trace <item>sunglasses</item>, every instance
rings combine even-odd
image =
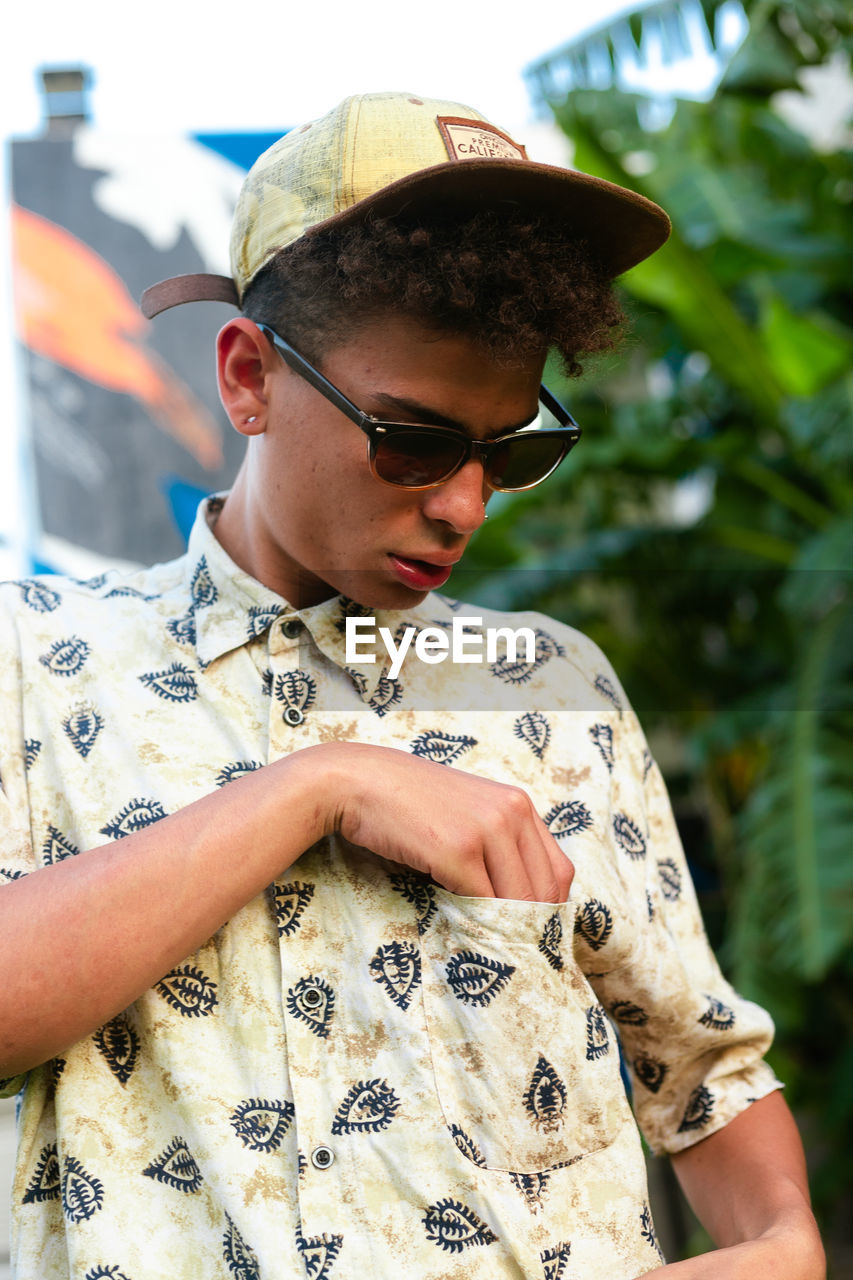
[[[434,487],[447,481],[475,455],[482,463],[487,484],[496,491],[518,491],[528,489],[540,483],[557,468],[580,438],[581,430],[571,415],[543,385],[538,398],[560,424],[559,428],[519,428],[487,441],[476,440],[459,430],[445,426],[382,421],[358,409],[348,398],[266,323],[257,324],[288,366],[360,428],[368,438],[368,456],[371,473],[383,483],[418,490]]]

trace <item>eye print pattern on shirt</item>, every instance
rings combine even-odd
[[[447,1252],[460,1253],[472,1246],[481,1246],[493,1243],[498,1239],[487,1225],[468,1207],[451,1197],[445,1197],[427,1208],[423,1221],[427,1238]]]
[[[42,747],[42,742],[37,739],[29,739],[24,742],[25,754],[25,769],[28,770],[32,767],[38,757]]]
[[[677,1132],[687,1132],[703,1127],[710,1119],[713,1113],[714,1101],[713,1095],[705,1085],[699,1085],[690,1096],[684,1115]]]
[[[154,1179],[186,1194],[197,1192],[203,1180],[201,1171],[182,1137],[176,1136],[163,1152],[149,1165],[142,1171],[143,1175]]]
[[[330,1030],[330,1025],[334,1012],[335,998],[333,989],[322,978],[311,976],[302,979],[287,991],[286,1007],[293,1016],[305,1023],[314,1034],[321,1038],[328,1038]]]
[[[171,619],[166,623],[166,630],[178,644],[185,646],[195,646],[197,637],[194,611],[192,607],[186,614],[180,617]]]
[[[211,1015],[218,1002],[216,983],[196,967],[188,964],[174,968],[155,985],[155,989],[164,997],[169,1005],[184,1017],[199,1017]]]
[[[75,635],[63,640],[56,640],[48,651],[39,657],[39,661],[51,674],[66,678],[77,674],[82,668],[91,651],[89,645],[83,640]]]
[[[527,745],[536,757],[542,761],[550,739],[551,731],[550,725],[545,715],[537,711],[523,713],[514,723],[513,730],[516,737]]]
[[[284,716],[289,711],[299,712],[303,715],[314,703],[316,696],[316,681],[306,672],[300,669],[280,673],[275,679],[274,692],[278,701],[284,704]]]
[[[312,1280],[328,1280],[343,1243],[343,1235],[325,1233],[321,1236],[305,1238],[299,1226],[296,1232],[296,1244],[304,1263],[306,1274]]]
[[[540,1131],[553,1132],[562,1126],[567,1099],[567,1091],[564,1083],[553,1067],[541,1053],[527,1089],[523,1097],[524,1105],[533,1124]]]
[[[186,703],[197,699],[199,691],[195,678],[188,667],[176,660],[165,670],[145,673],[139,676],[140,682],[162,699],[175,703]]]
[[[272,624],[282,611],[280,607],[266,606],[257,606],[250,606],[247,612],[247,638],[251,640],[263,634]]]
[[[651,1212],[649,1205],[647,1203],[643,1208],[640,1217],[640,1228],[642,1237],[646,1240],[655,1251],[662,1262],[665,1261],[663,1253],[658,1242]]]
[[[369,969],[373,980],[380,984],[394,1003],[403,1010],[407,1010],[415,992],[420,985],[421,977],[421,966],[420,955],[412,943],[393,941],[379,947],[370,962]]]
[[[118,1264],[110,1265],[97,1265],[85,1273],[84,1280],[129,1280],[125,1273],[120,1270]]]
[[[129,836],[167,816],[160,802],[153,799],[134,798],[108,823],[100,829],[100,833],[117,839]]]
[[[193,605],[196,608],[206,607],[214,603],[218,597],[218,591],[211,577],[205,556],[202,556],[196,566],[192,579],[190,588]]]
[[[42,846],[42,857],[45,865],[52,865],[69,857],[79,855],[79,848],[71,840],[51,824],[48,825],[48,833]]]
[[[682,890],[682,879],[680,870],[673,858],[659,860],[657,864],[659,879],[664,898],[668,901],[676,901],[680,898]]]
[[[613,830],[616,841],[622,850],[633,860],[640,860],[646,856],[646,843],[641,831],[635,822],[624,813],[616,813],[613,818]]]
[[[442,764],[451,764],[476,745],[477,740],[469,735],[446,734],[439,731],[426,731],[410,742],[410,749],[414,755]]]
[[[121,1013],[98,1030],[93,1037],[95,1045],[104,1058],[113,1074],[121,1085],[125,1085],[130,1078],[136,1063],[140,1046],[139,1037],[130,1023],[127,1013]]]
[[[602,673],[595,675],[594,684],[595,689],[610,702],[617,711],[621,720],[623,713],[623,705],[621,700],[612,681]]]
[[[591,1061],[600,1058],[608,1053],[610,1047],[606,1016],[602,1007],[596,1004],[587,1008],[586,1013],[587,1032],[586,1037],[586,1058]]]
[[[358,1082],[350,1088],[336,1113],[331,1126],[331,1131],[334,1135],[364,1132],[374,1133],[386,1129],[391,1123],[400,1105],[400,1100],[386,1080],[377,1078]]]
[[[547,1174],[542,1172],[532,1173],[513,1173],[509,1175],[513,1186],[520,1192],[529,1211],[533,1214],[538,1214],[542,1209],[547,1198],[549,1178]]]
[[[534,672],[541,667],[553,656],[564,657],[566,652],[553,636],[539,628],[534,628],[535,644],[535,660],[531,663],[526,662],[519,654],[512,662],[506,654],[489,666],[490,674],[508,684],[522,684],[530,680]]]
[[[638,1026],[645,1026],[648,1022],[648,1014],[638,1005],[630,1001],[621,1000],[613,1003],[610,1009],[611,1016],[618,1022],[625,1025]]]
[[[62,727],[75,749],[83,759],[87,758],[104,726],[104,719],[91,703],[84,702],[74,705],[62,722]]]
[[[372,710],[381,718],[391,711],[403,699],[403,687],[396,678],[391,678],[387,673],[383,672],[368,703]],[[363,693],[366,686],[366,682],[359,691]],[[352,673],[354,679],[361,673]]]
[[[339,615],[335,623],[336,630],[341,634],[346,634],[346,623],[348,618],[362,618],[371,616],[371,611],[369,607],[356,602],[349,598],[342,596],[340,600],[340,608]]]
[[[562,922],[559,912],[555,912],[546,923],[541,937],[538,943],[538,949],[545,957],[550,966],[557,971],[563,970],[564,965],[561,952],[563,936]]]
[[[612,772],[614,767],[613,730],[609,725],[602,723],[596,723],[589,729],[589,733],[605,764],[608,772]]]
[[[658,1093],[668,1072],[667,1065],[656,1059],[646,1056],[640,1056],[634,1060],[633,1066],[636,1077],[640,1083],[652,1093]]]
[[[613,925],[612,914],[609,908],[598,900],[593,898],[585,902],[579,910],[575,921],[574,930],[587,944],[592,950],[597,951],[603,947],[611,936]]]
[[[447,980],[456,998],[466,1004],[482,1006],[489,1004],[494,997],[505,988],[515,970],[515,966],[504,963],[471,950],[463,950],[454,954],[446,965]]]
[[[57,1152],[57,1142],[45,1145],[40,1154],[33,1175],[22,1199],[23,1204],[44,1202],[59,1199],[61,1191],[60,1169]]]
[[[724,1031],[732,1029],[735,1024],[735,1012],[720,1000],[712,996],[705,994],[708,1002],[708,1007],[704,1014],[699,1018],[699,1022],[710,1029]]]
[[[253,1251],[244,1240],[230,1217],[226,1214],[226,1229],[222,1240],[223,1255],[230,1271],[236,1280],[261,1280],[258,1259]]]
[[[56,610],[61,602],[61,596],[55,591],[37,582],[30,580],[23,580],[17,584],[21,593],[25,605],[36,612],[47,613]]]
[[[425,933],[437,909],[434,887],[429,881],[410,872],[390,873],[389,880],[392,888],[403,896],[405,900],[415,907],[418,931],[421,936]]]
[[[250,760],[246,761],[235,761],[225,766],[216,777],[215,781],[218,788],[224,786],[236,779],[263,767],[260,761]]]
[[[540,1260],[543,1264],[544,1280],[565,1280],[569,1280],[565,1273],[571,1249],[570,1243],[560,1243],[540,1253]]]
[[[294,1104],[286,1100],[271,1100],[250,1098],[241,1103],[231,1114],[230,1122],[245,1147],[260,1152],[273,1151],[278,1149],[295,1116]]]
[[[315,891],[315,884],[295,881],[284,885],[273,883],[273,903],[279,936],[292,936],[301,926],[301,917],[311,901]]]
[[[64,1160],[61,1193],[63,1211],[68,1220],[74,1223],[88,1220],[103,1207],[104,1193],[103,1185],[100,1180],[85,1169],[79,1160],[72,1156],[66,1156]]]
[[[593,819],[585,804],[579,801],[570,801],[554,806],[545,816],[544,821],[550,832],[559,840],[587,830],[593,825]]]
[[[138,589],[128,585],[123,585],[113,588],[107,592],[105,598],[119,598],[121,597],[138,599],[146,601],[153,601],[160,598],[160,594],[147,594]]]
[[[476,1143],[459,1125],[454,1123],[449,1129],[457,1147],[467,1159],[479,1167],[486,1167],[485,1159]]]

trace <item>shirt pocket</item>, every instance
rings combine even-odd
[[[630,1115],[619,1068],[619,1053],[615,1034],[572,953],[575,903],[555,904],[459,897],[436,887],[435,914],[420,938],[425,1011],[437,1094],[446,1123],[462,1153],[480,1167],[528,1174],[569,1165],[611,1144]]]

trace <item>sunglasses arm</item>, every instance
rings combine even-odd
[[[353,422],[364,431],[368,422],[373,422],[369,415],[363,413],[336,387],[331,383],[303,357],[282,338],[266,325],[261,323],[257,326],[277,351],[286,364],[304,380],[333,404]]]
[[[561,425],[574,427],[577,431],[579,436],[581,430],[569,410],[556,399],[544,384],[540,384],[539,397],[540,401],[554,416]]]

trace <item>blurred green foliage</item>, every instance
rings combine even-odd
[[[576,167],[639,190],[668,208],[675,227],[667,248],[623,278],[632,322],[626,346],[564,392],[585,432],[581,445],[552,480],[531,495],[499,496],[466,564],[476,571],[452,589],[498,608],[538,608],[581,628],[601,644],[623,679],[667,774],[713,935],[737,986],[769,1007],[778,1024],[774,1061],[813,1137],[815,1203],[827,1222],[853,1184],[853,389],[853,223],[853,155],[842,143],[819,150],[782,113],[778,92],[801,95],[805,70],[831,66],[849,83],[853,29],[850,7],[835,0],[757,0],[746,5],[751,30],[710,103],[679,101],[668,126],[651,134],[642,128],[644,101],[615,90],[575,92],[552,108],[574,145]],[[720,4],[702,0],[710,26]]]

